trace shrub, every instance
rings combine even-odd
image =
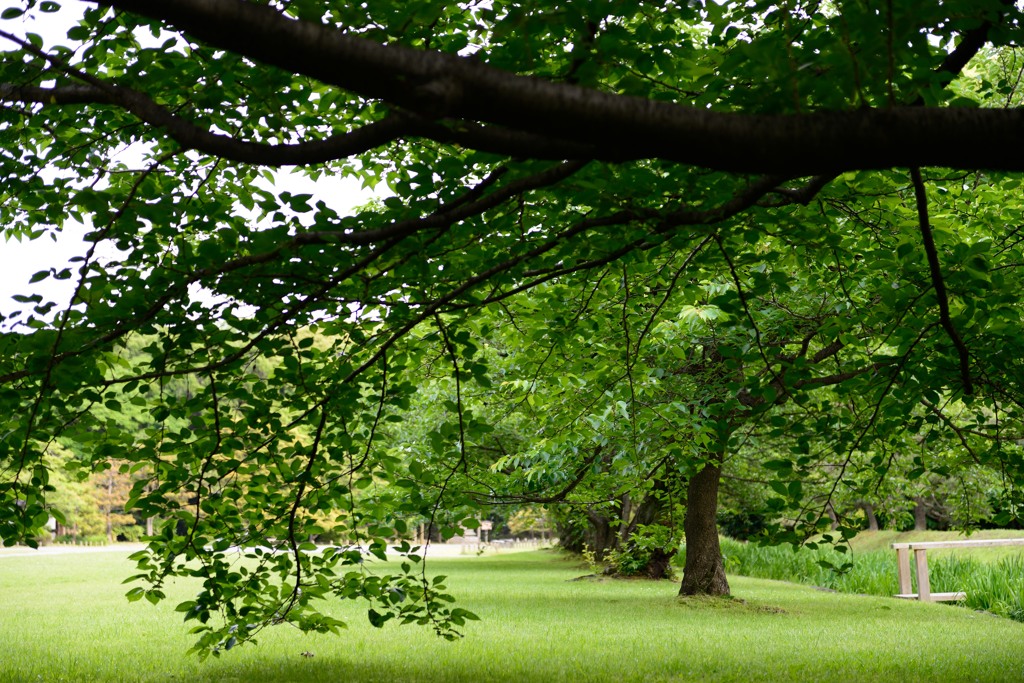
[[[658,523],[650,525],[638,525],[623,548],[610,553],[608,559],[612,572],[624,576],[647,576],[651,578],[668,578],[672,577],[671,562],[678,549],[679,540],[676,530]]]

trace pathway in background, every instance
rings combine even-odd
[[[0,558],[33,556],[76,554],[94,552],[122,552],[129,554],[145,548],[145,544],[139,543],[116,543],[118,544],[86,546],[58,544],[41,546],[36,550],[25,546],[17,546],[6,548],[0,548]]]
[[[497,542],[490,544],[430,544],[427,554],[428,558],[445,558],[470,557],[528,551],[548,546],[535,542]],[[99,552],[122,552],[127,555],[146,548],[144,543],[119,543],[108,545],[84,546],[59,544],[40,546],[37,550],[22,546],[0,548],[0,559],[12,557],[31,557]]]

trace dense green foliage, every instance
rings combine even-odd
[[[31,542],[52,516],[64,524],[47,454],[58,443],[82,476],[112,468],[137,478],[127,505],[133,515],[166,520],[141,554],[130,598],[160,602],[176,575],[200,579],[201,591],[177,606],[196,628],[199,653],[219,653],[280,622],[322,633],[343,626],[326,608],[335,597],[367,599],[372,622],[421,623],[452,639],[472,616],[423,573],[418,549],[386,579],[365,574],[362,561],[422,523],[444,537],[476,524],[485,505],[565,504],[566,514],[604,525],[608,546],[634,564],[670,558],[683,527],[688,547],[683,593],[728,593],[715,523],[722,473],[762,483],[759,512],[776,539],[797,542],[830,526],[829,513],[880,495],[922,497],[941,479],[1011,519],[1021,502],[1022,316],[1024,126],[1020,108],[1020,7],[1005,0],[918,0],[880,5],[862,2],[498,1],[460,5],[436,0],[383,0],[359,4],[329,0],[9,0],[0,14],[0,221],[7,239],[42,239],[84,225],[87,242],[72,263],[54,263],[24,284],[0,340],[0,539]],[[355,178],[387,195],[348,212],[332,200],[327,182]],[[55,12],[74,18],[64,35],[37,36],[33,27]],[[49,280],[73,284],[68,302],[38,288]],[[320,554],[310,541],[326,533],[342,543]]]

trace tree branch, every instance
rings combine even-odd
[[[856,377],[879,369],[884,367],[885,363],[874,363],[864,367],[854,370],[841,373],[837,373],[825,376],[813,377],[797,381],[793,383],[794,388],[815,387],[837,385]]]
[[[951,320],[948,298],[929,219],[927,204],[927,195],[919,168],[913,166],[910,171],[915,193],[920,230],[924,249],[927,257],[932,284],[938,301],[941,324],[956,349],[959,356],[960,371],[965,394],[970,395],[974,392],[969,365],[970,353]]]
[[[932,403],[926,399],[922,399],[921,403],[944,424],[955,433],[962,446],[975,462],[981,466],[982,460],[968,442],[965,433],[988,439],[992,437],[975,431],[962,429],[956,425],[950,417],[938,406]]]
[[[293,144],[268,144],[240,140],[227,135],[213,133],[174,114],[142,92],[121,86],[109,85],[103,88],[91,84],[44,88],[0,83],[0,100],[55,105],[103,104],[121,107],[150,125],[161,128],[184,149],[191,149],[232,161],[273,167],[322,163],[359,154],[403,137],[414,135],[424,127],[413,117],[394,115],[346,133],[334,135],[320,140]],[[85,75],[75,70],[70,70],[71,75]]]
[[[443,206],[436,212],[427,216],[400,221],[382,228],[355,232],[329,231],[309,231],[301,233],[292,240],[295,245],[321,243],[368,244],[388,239],[405,237],[420,231],[449,227],[457,222],[483,213],[514,197],[530,191],[553,185],[564,180],[582,169],[586,162],[567,162],[511,182],[485,195],[480,186],[469,191],[465,197]],[[494,182],[486,179],[480,184],[485,188]]]
[[[484,500],[490,504],[519,504],[523,503],[540,504],[547,504],[563,502],[569,494],[573,492],[586,478],[592,472],[591,467],[600,455],[603,449],[602,445],[596,445],[591,455],[586,458],[577,470],[573,478],[559,491],[546,496],[538,496],[527,494],[511,494],[502,496],[493,494],[474,494],[478,499]]]
[[[791,176],[822,175],[848,170],[932,165],[970,169],[1024,170],[1024,110],[914,107],[780,115],[753,115],[724,112],[616,94],[504,72],[472,58],[390,44],[383,45],[324,24],[289,18],[271,7],[238,0],[95,0],[99,3],[167,23],[207,43],[294,73],[302,74],[368,98],[380,100],[428,118],[494,125],[547,139],[592,147],[595,159],[613,161],[658,158],[732,172],[780,173]]]

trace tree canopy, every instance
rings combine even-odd
[[[178,607],[197,626],[199,652],[228,650],[276,622],[329,631],[341,625],[318,608],[330,596],[368,599],[370,620],[428,623],[449,638],[472,614],[452,605],[441,580],[428,579],[418,550],[406,544],[401,572],[376,573],[363,561],[421,522],[452,534],[486,503],[562,503],[601,512],[614,503],[623,528],[672,544],[652,529],[685,504],[686,592],[727,592],[714,519],[721,472],[741,466],[771,473],[776,537],[795,540],[824,529],[833,499],[869,492],[895,477],[956,476],[975,466],[997,474],[1007,501],[1017,501],[1024,468],[1019,447],[1021,384],[1024,130],[1020,6],[1007,0],[719,2],[620,0],[383,0],[359,4],[324,0],[20,0],[0,11],[0,224],[7,239],[42,239],[80,223],[88,230],[83,254],[33,276],[0,335],[0,539],[30,542],[54,514],[48,448],[70,448],[82,472],[116,467],[137,477],[128,506],[142,516],[167,519],[138,557],[142,584],[128,595],[157,602],[172,576],[200,578],[199,595]],[[324,177],[350,177],[388,193],[346,215],[315,184]],[[76,16],[65,38],[44,39],[32,28],[54,12]],[[48,278],[74,283],[71,302],[49,301],[32,286]],[[320,553],[310,540],[329,532],[346,542]],[[285,191],[282,178],[307,178],[309,192]]]

